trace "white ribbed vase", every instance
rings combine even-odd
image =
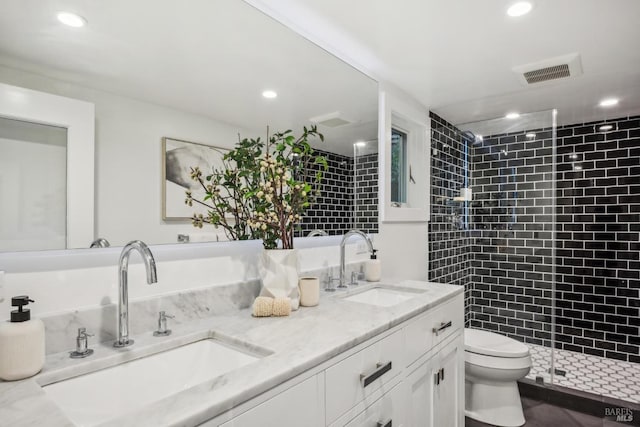
[[[300,299],[300,294],[298,286],[298,255],[296,249],[269,249],[263,251],[262,261],[260,271],[263,285],[261,293],[261,296],[269,296],[274,298],[281,297],[287,297],[291,299],[291,310],[298,310]]]

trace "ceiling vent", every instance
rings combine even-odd
[[[331,113],[311,118],[310,119],[311,122],[320,125],[332,128],[343,126],[353,122],[342,117],[340,112],[336,111]]]
[[[539,83],[554,80],[577,76],[582,74],[582,68],[579,54],[574,53],[520,66],[512,68],[519,76],[522,83],[526,85]]]

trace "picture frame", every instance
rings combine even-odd
[[[162,220],[167,221],[190,221],[193,215],[201,213],[206,216],[206,208],[194,203],[192,207],[185,204],[186,190],[191,189],[194,198],[203,199],[205,192],[199,184],[190,177],[192,167],[198,166],[205,176],[209,174],[213,168],[223,168],[223,156],[231,150],[225,148],[187,141],[169,137],[162,137]]]

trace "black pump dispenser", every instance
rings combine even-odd
[[[23,306],[29,305],[29,302],[34,302],[34,300],[30,300],[28,296],[17,296],[12,298],[11,305],[18,308],[18,310],[11,311],[10,318],[10,322],[24,322],[30,320],[30,309],[24,309],[23,311]]]
[[[376,251],[377,252],[378,250],[377,249],[373,249],[371,254],[370,259],[377,259]]]

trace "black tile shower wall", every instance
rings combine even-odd
[[[549,345],[551,333],[551,305],[554,261],[556,269],[556,347],[574,351],[640,363],[640,116],[608,121],[559,127],[557,132],[556,189],[553,194],[553,157],[551,136],[548,130],[537,130],[535,138],[527,138],[524,132],[487,138],[472,149],[472,179],[474,199],[472,209],[474,284],[471,325],[498,331],[527,342]],[[554,209],[556,253],[553,259]],[[599,129],[605,124],[613,127],[606,132]]]
[[[464,205],[453,201],[468,178],[468,171],[465,153],[465,148],[468,144],[458,129],[431,111],[430,115],[431,121],[431,218],[428,235],[429,253],[429,281],[461,285],[465,287],[465,323],[470,320],[471,294],[471,244],[469,232],[460,221]]]
[[[556,269],[557,338],[560,348],[640,363],[640,116],[558,128],[557,161]],[[612,127],[606,131],[599,130],[604,124]]]
[[[354,228],[359,229],[367,233],[378,233],[378,154],[374,153],[358,156],[355,161],[355,199],[356,219]]]
[[[553,142],[551,130],[541,129],[526,136],[525,132],[487,137],[472,144],[472,159],[471,164],[473,200],[471,204],[471,224],[473,239],[473,279],[474,284],[471,326],[496,331],[529,343],[550,345],[552,327],[553,265]]]
[[[324,156],[328,163],[328,170],[323,173],[323,177],[320,195],[305,213],[299,230],[295,232],[295,236],[305,236],[312,230],[324,230],[330,235],[341,235],[352,228],[353,212],[353,158],[316,149],[316,154]],[[314,170],[318,168],[317,164],[313,166]]]

